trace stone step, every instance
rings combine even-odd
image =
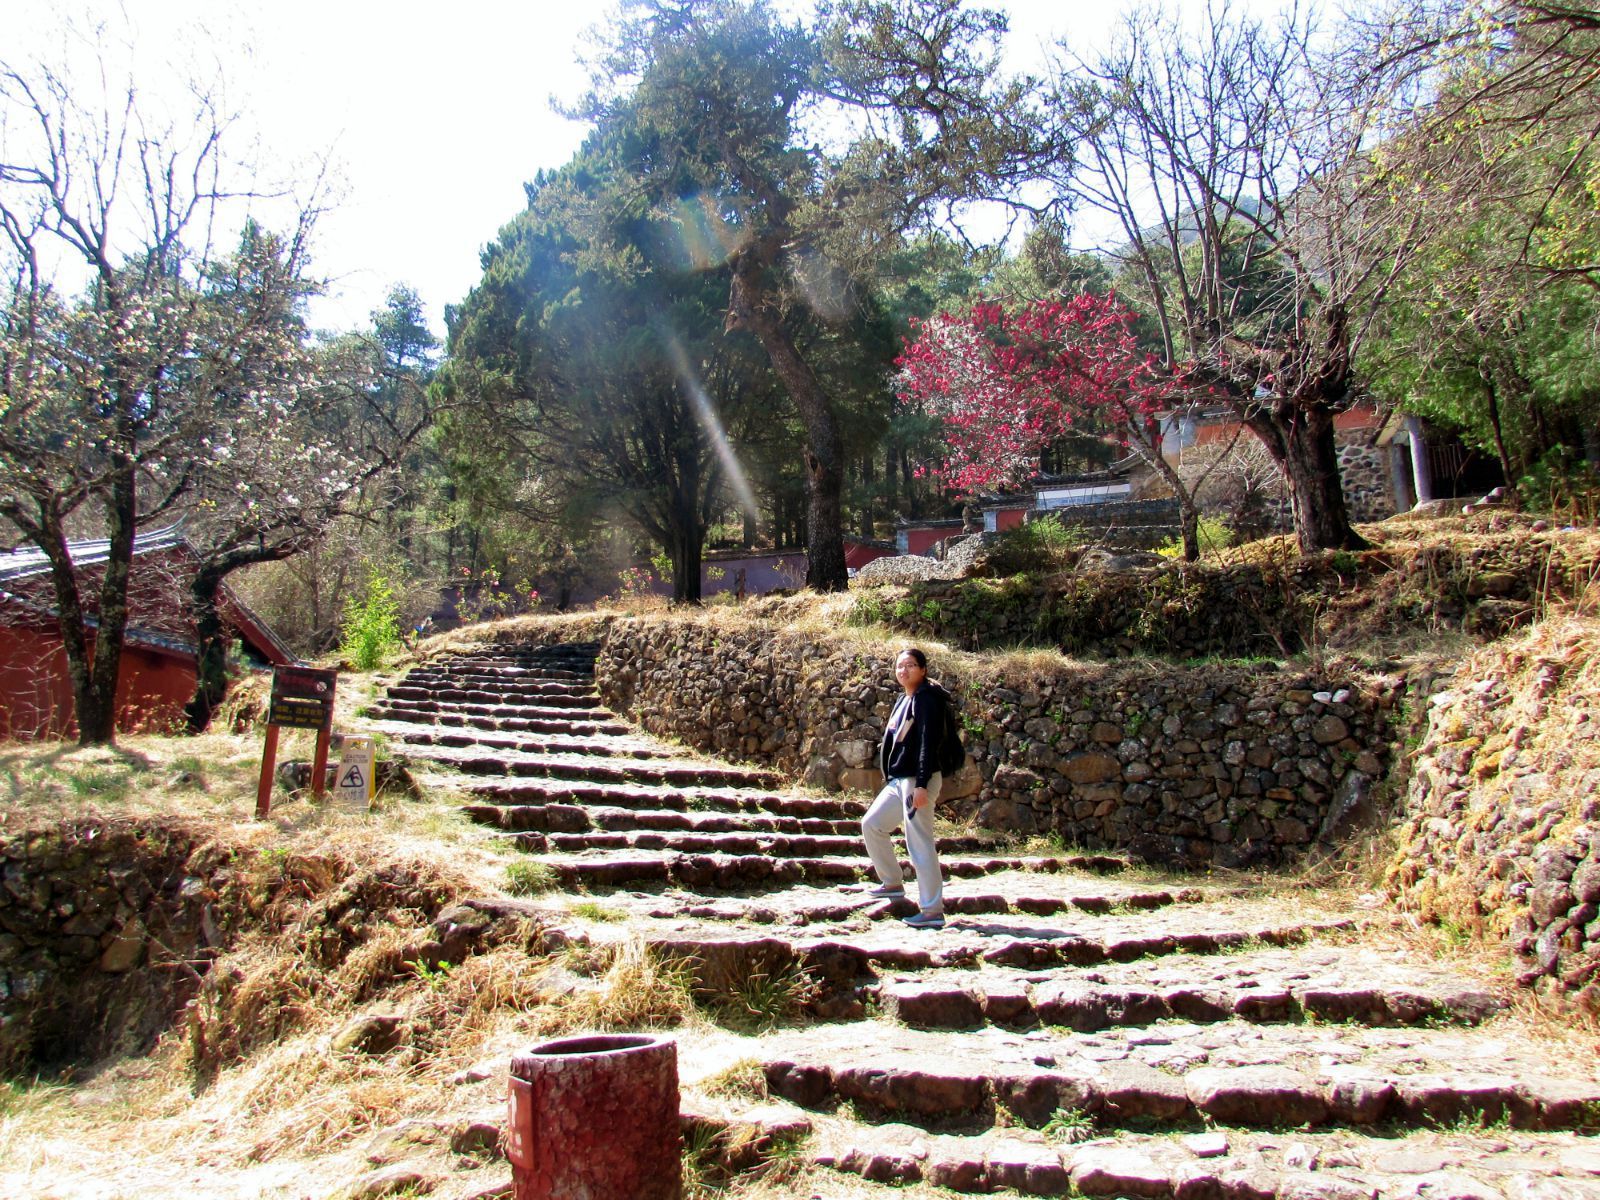
[[[587,738],[566,734],[548,734],[535,737],[525,735],[465,729],[456,730],[421,727],[405,722],[376,721],[373,726],[393,741],[411,746],[434,746],[471,749],[506,750],[535,754],[581,755],[594,758],[660,759],[665,750],[658,744],[629,736]]]
[[[583,888],[624,888],[643,885],[669,885],[727,891],[785,888],[796,883],[847,883],[863,881],[869,868],[862,852],[848,858],[774,858],[768,854],[680,854],[645,851],[617,854],[601,851],[590,858],[575,858],[569,854],[533,854],[550,866],[561,885]],[[1066,858],[941,858],[946,878],[978,878],[993,872],[1122,869],[1126,862],[1104,856],[1070,856]],[[1026,953],[1030,960],[1017,965],[1055,965],[1045,949],[1033,949]],[[1067,937],[1051,930],[1046,941]],[[995,934],[984,933],[991,945]],[[1024,950],[1013,948],[1013,954],[1022,955]],[[891,915],[886,904],[881,915]]]
[[[811,1110],[843,1104],[870,1121],[897,1121],[929,1129],[984,1129],[1008,1122],[1039,1128],[1065,1110],[1086,1126],[1107,1133],[1133,1128],[1179,1131],[1200,1123],[1246,1129],[1321,1127],[1440,1129],[1470,1123],[1530,1130],[1587,1130],[1596,1127],[1600,1090],[1589,1063],[1553,1072],[1548,1056],[1508,1038],[1485,1037],[1479,1030],[1266,1026],[1235,1021],[1206,1025],[1181,1025],[1097,1035],[1010,1035],[987,1029],[959,1035],[930,1033],[877,1022],[870,1034],[853,1026],[818,1026],[800,1033],[768,1035],[763,1059],[763,1070],[770,1093]]]
[[[396,683],[405,686],[515,692],[525,688],[556,685],[584,690],[592,689],[595,685],[593,677],[578,671],[542,668],[534,670],[507,669],[502,671],[412,670]]]
[[[593,660],[575,657],[553,658],[515,663],[508,661],[496,663],[484,659],[450,657],[437,659],[418,664],[412,671],[424,673],[473,673],[487,675],[531,674],[541,672],[569,672],[576,675],[592,674]]]
[[[597,760],[590,756],[528,753],[507,750],[487,754],[472,748],[409,744],[398,748],[400,758],[442,763],[468,774],[580,781],[611,784],[648,784],[687,787],[725,787],[769,789],[783,781],[775,773],[753,768],[734,767],[716,763],[667,758],[616,760]]]
[[[568,670],[585,677],[592,677],[595,667],[595,659],[586,655],[531,657],[458,656],[436,660],[421,665],[415,669],[429,671],[468,671],[489,674],[546,670]]]
[[[447,718],[462,719],[488,719],[507,722],[506,728],[517,729],[520,721],[547,723],[557,732],[567,728],[579,729],[585,725],[600,724],[608,731],[619,727],[630,734],[633,730],[608,710],[599,705],[589,706],[463,704],[458,703],[388,699],[380,702],[372,709],[376,716],[387,710],[392,711],[398,719],[426,723]]]
[[[718,926],[768,925],[804,929],[807,936],[821,936],[852,941],[884,927],[883,917],[909,915],[914,909],[911,900],[883,901],[867,895],[868,883],[829,887],[798,885],[764,897],[710,898],[680,891],[615,895],[608,904],[625,912],[635,928],[645,929],[647,921],[668,921],[670,936],[682,936],[692,922],[706,938],[737,940],[738,935]],[[1064,872],[1054,875],[1028,875],[1028,880],[1057,885],[1056,894],[1031,896],[1039,910],[1050,904],[1055,912],[1104,915],[1116,912],[1152,911],[1173,905],[1227,902],[1227,893],[1203,892],[1199,889],[1152,889],[1114,878]],[[946,889],[945,904],[953,928],[968,924],[981,931],[990,928],[986,923],[968,922],[968,917],[1005,911],[1011,900],[988,889],[1005,875],[981,877],[982,891],[966,892],[966,886]],[[862,958],[856,983],[866,985],[879,979],[867,958]],[[962,942],[949,958],[951,963],[970,963],[975,955],[970,945]],[[943,963],[942,942],[933,945]],[[1142,931],[1137,934],[1141,942],[1149,941]],[[785,936],[780,932],[760,936]]]
[[[474,647],[455,650],[450,657],[457,659],[477,660],[534,661],[547,661],[553,658],[574,657],[584,657],[592,660],[599,653],[600,645],[599,641],[570,641],[536,646],[505,642],[487,642]]]
[[[564,666],[497,667],[463,664],[442,664],[414,669],[406,674],[406,680],[436,682],[443,681],[499,684],[543,680],[582,683],[592,681],[593,671]]]
[[[595,670],[595,658],[585,655],[562,655],[564,656],[528,657],[458,656],[422,664],[416,669],[430,671],[463,671],[487,674],[498,674],[510,672],[532,672],[544,670],[569,671],[586,678],[592,677]]]
[[[517,715],[521,709],[594,709],[602,707],[599,698],[592,693],[544,691],[536,693],[513,693],[494,690],[421,687],[409,687],[401,684],[392,686],[386,691],[387,701],[405,700],[424,705],[478,705],[494,710],[508,710],[503,714],[497,711],[492,715]],[[456,711],[468,711],[458,707]]]
[[[1051,1015],[1072,1015],[1086,1025],[1087,1004],[1065,1014],[1072,979],[1083,972],[1061,968],[1224,953],[1230,948],[1264,941],[1277,946],[1302,945],[1320,936],[1348,930],[1347,924],[1320,922],[1266,928],[1222,921],[1177,939],[1161,939],[1113,928],[1091,930],[1068,939],[1014,937],[992,946],[977,938],[952,938],[904,928],[879,909],[868,927],[776,929],[759,933],[728,933],[695,924],[694,918],[715,912],[715,901],[658,909],[662,918],[679,917],[684,928],[646,934],[646,942],[662,955],[686,962],[704,979],[742,979],[800,969],[807,974],[815,990],[808,1006],[812,1015],[835,1021],[859,1021],[870,1012],[870,1004],[899,972],[938,973],[988,963],[1012,966],[1031,962],[1038,983],[1030,988],[1026,979],[1014,977],[1009,987],[994,986],[988,1012],[1002,1018],[1019,1015],[1028,1003],[1051,1004],[1058,994],[1063,996],[1061,1009],[1051,1009]],[[984,1037],[1010,1036],[1007,1031],[986,1025],[980,1012],[967,1028]],[[1243,1020],[1230,1013],[1215,1013],[1191,1026]],[[1070,1036],[1064,1028],[1026,1033],[1023,1038]],[[1113,990],[1127,995],[1132,989],[1106,989],[1107,1003]]]
[[[1348,1129],[1334,1132],[1298,1131],[1288,1136],[1237,1129],[1164,1136],[1121,1132],[1114,1138],[1094,1137],[1092,1129],[1066,1129],[1046,1134],[1024,1128],[997,1129],[966,1136],[933,1133],[905,1124],[866,1125],[842,1119],[818,1119],[810,1123],[816,1135],[804,1152],[810,1162],[896,1188],[920,1183],[964,1194],[985,1194],[1004,1189],[1025,1195],[1188,1200],[1502,1200],[1600,1200],[1600,1151],[1579,1135],[1512,1136],[1515,1141],[1452,1133],[1369,1136]],[[751,1124],[774,1124],[778,1117],[755,1114]],[[762,1112],[775,1114],[788,1107],[768,1103]],[[740,1118],[723,1119],[729,1127],[740,1128]],[[792,1127],[797,1120],[783,1111],[783,1120]]]
[[[632,727],[620,721],[574,720],[565,718],[501,717],[486,715],[469,715],[461,711],[422,711],[412,708],[410,702],[399,702],[394,704],[380,703],[372,708],[369,715],[372,719],[455,728],[469,728],[502,732],[519,732],[545,734],[565,734],[578,737],[625,736],[634,734]],[[586,715],[596,713],[600,710],[587,710]]]
[[[664,809],[583,806],[574,804],[551,804],[543,805],[467,805],[464,810],[476,822],[513,832],[578,833],[594,830],[613,831],[644,830],[713,833],[751,833],[755,832],[860,836],[859,820],[779,815],[770,813],[681,811]]]
[[[476,660],[455,658],[436,660],[419,664],[411,668],[409,674],[416,676],[480,676],[488,679],[515,681],[560,678],[581,682],[592,681],[594,665],[591,661],[575,659],[498,663]]]
[[[1432,1023],[1479,1024],[1507,1007],[1507,999],[1490,989],[1437,972],[1398,969],[1378,956],[1342,947],[1328,954],[1342,961],[1321,967],[1304,961],[1316,955],[1302,946],[1293,953],[1281,951],[1244,955],[1222,963],[1206,959],[1170,966],[1139,962],[1137,971],[1058,971],[1032,979],[1010,971],[964,971],[888,979],[867,991],[882,1013],[912,1028],[960,1030],[991,1023],[1022,1029],[1045,1025],[1087,1032],[1173,1020],[1207,1023],[1237,1019],[1258,1023],[1320,1022],[1402,1026]]]
[[[450,701],[504,705],[522,703],[541,703],[549,706],[568,707],[597,707],[600,703],[593,687],[552,682],[546,683],[474,688],[445,684],[413,684],[403,681],[386,689],[389,698],[425,701]]]
[[[859,835],[779,833],[753,830],[734,832],[623,829],[577,833],[516,832],[506,838],[524,852],[576,854],[588,851],[652,850],[689,855],[718,854],[733,856],[763,855],[779,858],[812,858],[861,854],[863,844]],[[993,838],[972,836],[940,839],[941,854],[956,855],[982,852],[992,846]]]
[[[735,813],[765,813],[804,818],[814,817],[859,822],[866,809],[862,802],[839,798],[760,790],[747,787],[729,787],[571,781],[501,780],[479,780],[470,787],[471,794],[491,804],[504,806],[549,803],[622,808]]]

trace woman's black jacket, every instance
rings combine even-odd
[[[946,692],[939,686],[924,678],[911,698],[911,726],[904,739],[896,741],[886,729],[879,756],[880,767],[886,778],[914,777],[918,787],[926,787],[932,775],[937,772],[940,743],[944,729],[944,707],[948,702]]]

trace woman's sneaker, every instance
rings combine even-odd
[[[919,913],[902,919],[905,924],[913,928],[922,929],[942,929],[945,925],[945,919],[942,913],[929,914]]]
[[[870,889],[866,892],[866,896],[877,898],[900,898],[904,896],[904,886],[879,885]]]

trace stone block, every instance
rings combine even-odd
[[[1098,784],[1122,779],[1122,765],[1115,756],[1099,752],[1084,752],[1069,756],[1060,767],[1061,773],[1076,784]]]
[[[868,766],[874,750],[873,744],[860,739],[847,739],[834,742],[834,748],[846,768],[857,769]]]
[[[875,768],[847,768],[840,771],[838,777],[839,789],[848,791],[877,793],[883,785],[883,778],[881,772]]]
[[[136,920],[129,922],[105,947],[99,959],[100,970],[110,973],[124,973],[137,967],[143,959],[148,936],[142,924]]]

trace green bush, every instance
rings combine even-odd
[[[378,568],[370,568],[362,595],[350,601],[345,610],[341,628],[340,654],[352,663],[356,670],[369,671],[381,666],[387,657],[401,645],[399,609],[393,589],[385,575]]]
[[[1197,537],[1201,556],[1233,545],[1233,531],[1219,519],[1208,517],[1201,517],[1198,523]],[[1168,558],[1181,558],[1183,554],[1182,538],[1180,533],[1156,548],[1156,553]]]
[[[990,551],[989,562],[994,574],[1001,577],[1019,574],[1047,574],[1075,566],[1078,551],[1084,543],[1084,534],[1080,528],[1066,525],[1054,518],[1045,518],[1032,521],[1002,532],[996,539]]]
[[[1518,489],[1529,510],[1548,514],[1557,520],[1579,525],[1592,524],[1600,517],[1600,471],[1564,446],[1558,446],[1549,452],[1519,481]]]

